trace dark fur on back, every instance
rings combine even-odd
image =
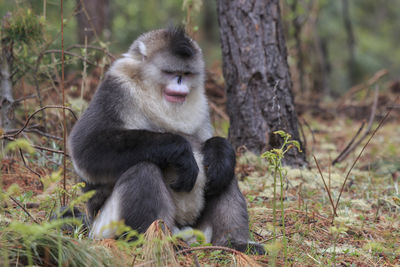
[[[184,28],[181,26],[179,27],[175,27],[167,29],[167,33],[169,37],[170,43],[169,42],[170,49],[175,55],[185,59],[193,57],[196,53],[196,49],[194,47],[192,42],[186,33]]]

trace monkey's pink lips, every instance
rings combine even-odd
[[[164,97],[168,102],[177,103],[183,103],[185,100],[188,93],[184,92],[180,92],[167,89],[165,90],[164,91]]]

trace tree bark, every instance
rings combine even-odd
[[[272,132],[282,130],[291,134],[293,139],[300,141],[297,116],[295,111],[291,89],[292,85],[287,60],[287,55],[280,14],[279,0],[217,0],[218,19],[220,27],[223,61],[223,70],[228,98],[227,107],[230,120],[229,138],[235,148],[244,145],[250,150],[256,153],[262,152],[269,148],[276,148],[281,146],[283,140]],[[304,166],[306,162],[305,154],[291,148],[284,160],[284,164],[295,166]]]
[[[109,39],[110,31],[109,33],[110,25],[110,0],[76,0],[78,9],[78,11],[76,15],[78,27],[78,39],[79,43],[84,44],[86,35],[88,43],[95,38],[102,38]],[[104,31],[108,28],[108,32]]]

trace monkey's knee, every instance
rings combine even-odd
[[[132,167],[122,174],[115,186],[112,194],[103,207],[100,212],[94,223],[92,231],[92,237],[97,238],[110,238],[115,234],[115,230],[102,230],[113,221],[118,221],[123,220],[126,225],[139,232],[145,232],[152,222],[158,219],[162,219],[169,227],[173,227],[173,216],[175,208],[170,195],[163,181],[161,170],[155,165],[151,163],[143,162]]]
[[[121,210],[123,219],[127,225],[140,232],[144,232],[152,222],[158,219],[162,219],[169,227],[173,227],[173,215],[175,208],[170,194],[164,182],[162,173],[159,167],[151,163],[144,162],[127,171],[121,178],[121,184],[117,183],[118,191],[124,199],[124,204]]]

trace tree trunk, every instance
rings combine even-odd
[[[0,45],[0,114],[0,128],[6,131],[14,128],[14,99],[12,93],[12,88],[11,71],[13,57],[12,53],[13,45],[11,41],[6,38],[0,40],[1,44]],[[3,27],[6,20],[9,17],[6,15],[3,20],[2,27]]]
[[[78,39],[79,43],[84,44],[85,42],[85,36],[87,36],[87,41],[89,42],[95,38],[102,38],[109,39],[110,31],[110,0],[76,0],[78,9],[76,16],[78,25]]]
[[[348,65],[348,73],[350,85],[352,86],[357,83],[358,79],[358,74],[356,61],[355,54],[355,40],[353,28],[350,16],[349,5],[349,4],[348,0],[342,0],[343,21],[346,34],[347,38],[347,43],[349,52]]]
[[[287,62],[287,56],[280,15],[279,0],[218,0],[217,4],[223,59],[223,71],[226,84],[228,101],[227,108],[230,120],[229,138],[235,148],[244,145],[250,150],[256,153],[264,152],[266,148],[273,148],[280,147],[283,140],[272,132],[282,130],[291,134],[292,138],[299,141],[298,122],[294,107],[289,69]],[[285,165],[302,166],[306,164],[305,153],[299,153],[294,149],[290,149],[284,160]]]

